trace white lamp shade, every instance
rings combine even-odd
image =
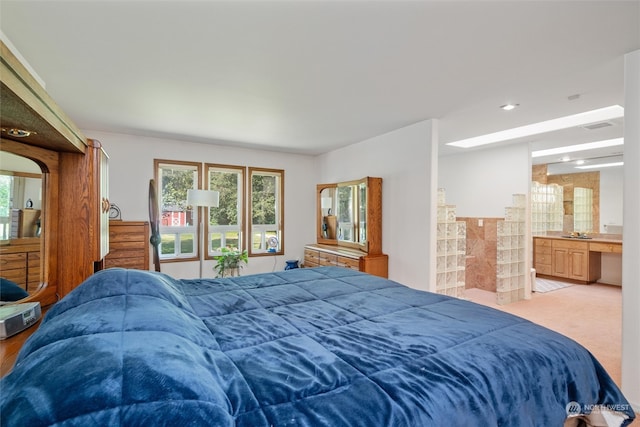
[[[219,192],[215,191],[205,190],[189,189],[187,192],[187,205],[192,206],[219,207]]]

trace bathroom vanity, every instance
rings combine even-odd
[[[602,269],[601,257],[603,253],[622,254],[622,240],[620,235],[596,235],[590,238],[554,236],[534,236],[534,267],[538,276],[560,279],[566,279],[571,281],[585,284],[595,282],[601,277]]]

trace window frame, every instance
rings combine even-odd
[[[249,257],[284,255],[284,196],[284,189],[285,169],[279,169],[200,162],[172,160],[166,159],[154,159],[154,176],[156,184],[156,192],[158,196],[158,210],[162,215],[162,182],[160,176],[160,169],[164,166],[174,166],[186,168],[192,168],[196,176],[194,180],[194,189],[209,189],[215,191],[220,191],[210,187],[209,170],[214,169],[225,170],[237,170],[241,175],[241,194],[239,198],[239,216],[241,223],[238,228],[241,234],[239,250],[246,250]],[[276,209],[276,235],[278,239],[278,247],[276,252],[268,252],[265,238],[262,239],[263,249],[255,250],[253,246],[253,202],[252,179],[254,174],[277,176],[278,182],[276,193],[277,202]],[[170,227],[164,227],[160,224],[160,234],[172,234],[176,235],[185,234],[193,234],[193,241],[194,253],[182,257],[177,250],[171,255],[160,256],[161,263],[196,261],[200,259],[201,242],[200,217],[200,209],[191,209],[191,217],[193,225],[183,227],[184,231],[172,229],[170,233],[165,232]],[[215,226],[210,226],[210,207],[202,212],[209,220],[204,223],[204,236],[210,243],[211,233]],[[217,251],[211,251],[208,243],[203,259],[211,260],[217,255]],[[185,205],[185,213],[190,210]],[[175,244],[179,244],[178,238]]]
[[[210,176],[209,174],[211,170],[228,171],[237,171],[240,175],[239,192],[238,201],[240,206],[238,206],[238,214],[239,224],[238,229],[240,234],[239,238],[240,244],[238,248],[241,252],[247,248],[246,229],[245,230],[247,206],[246,202],[247,192],[246,181],[247,183],[247,166],[229,165],[224,164],[204,163],[204,170],[205,188],[214,191],[221,191],[215,188],[210,188]],[[207,242],[207,248],[205,252],[205,259],[212,259],[221,253],[220,251],[210,250],[211,234],[211,228],[227,228],[231,226],[211,226],[210,222],[210,212],[207,210],[207,217],[209,220],[205,222],[205,238]]]
[[[187,255],[182,255],[174,250],[173,254],[169,256],[160,254],[160,263],[166,263],[200,260],[200,244],[199,240],[200,236],[199,208],[191,209],[193,225],[182,227],[178,230],[174,229],[171,233],[164,232],[168,227],[163,227],[161,223],[159,225],[160,236],[171,234],[176,235],[191,234],[192,229],[194,252]],[[202,162],[195,162],[161,159],[154,159],[154,176],[156,184],[156,190],[158,207],[158,211],[162,217],[162,182],[160,178],[160,169],[162,165],[183,167],[186,168],[193,167],[196,174],[194,181],[194,189],[202,189]],[[177,237],[175,245],[179,246],[180,239]],[[190,210],[185,209],[185,213]]]
[[[247,186],[248,203],[247,216],[247,248],[249,257],[254,257],[280,255],[284,255],[285,247],[284,241],[285,237],[284,230],[284,187],[285,171],[282,169],[278,169],[255,167],[248,167]],[[277,175],[279,183],[276,188],[276,196],[277,200],[276,209],[276,234],[279,246],[275,252],[269,252],[266,248],[256,251],[253,247],[253,184],[253,178],[254,174],[262,174],[267,175]]]

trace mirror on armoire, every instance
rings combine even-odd
[[[43,236],[45,232],[43,211],[44,205],[44,188],[41,167],[32,160],[0,149],[0,266],[0,304],[15,302],[34,295],[41,288],[43,267]]]

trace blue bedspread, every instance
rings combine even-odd
[[[469,302],[412,289],[384,279],[345,269],[327,267],[213,280],[179,280],[157,273],[112,268],[96,274],[50,309],[40,327],[24,346],[13,371],[0,382],[2,426],[66,425],[71,426],[338,426],[562,426],[569,411],[593,409],[594,403],[618,409],[632,420],[634,412],[604,370],[589,352],[570,339],[517,317]]]

